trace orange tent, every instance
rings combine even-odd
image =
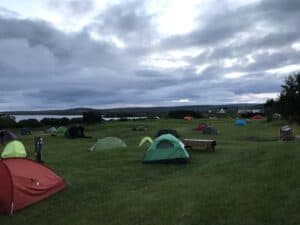
[[[260,115],[255,115],[250,119],[257,120],[264,119],[264,117]]]
[[[191,116],[186,116],[185,115],[184,120],[188,120],[189,121],[193,119],[193,117]]]

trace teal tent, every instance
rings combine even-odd
[[[247,125],[247,121],[243,119],[238,119],[235,121],[235,125],[238,126],[243,126]]]
[[[144,157],[143,162],[146,163],[161,162],[165,163],[172,162],[188,162],[190,158],[189,154],[185,148],[183,143],[178,139],[174,136],[170,134],[163,134],[154,140],[154,141],[148,149]]]

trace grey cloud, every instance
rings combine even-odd
[[[94,19],[94,23],[90,25],[87,29],[96,31],[102,36],[107,36],[112,35],[117,37],[121,40],[125,42],[126,44],[130,44],[130,48],[137,46],[140,48],[148,44],[157,34],[154,26],[152,22],[152,16],[147,13],[144,2],[136,0],[134,1],[126,1],[116,5],[111,6],[105,11],[101,13],[96,17]]]
[[[70,0],[66,1],[56,0],[50,0],[47,5],[51,8],[55,9],[56,10],[61,10],[61,11],[69,13],[74,16],[82,15],[86,14],[91,11],[92,11],[94,6],[93,1],[89,0],[83,0],[85,1],[79,0]]]
[[[267,70],[292,64],[299,64],[300,52],[291,48],[291,44],[299,40],[299,30],[294,27],[300,20],[299,5],[298,1],[285,1],[285,5],[279,0],[267,0],[235,9],[225,8],[206,16],[195,30],[187,34],[168,37],[155,46],[150,44],[161,38],[152,22],[155,15],[148,15],[143,1],[131,1],[111,6],[94,18],[94,22],[76,33],[66,33],[43,21],[13,18],[5,16],[0,17],[0,51],[5,53],[0,56],[0,90],[15,98],[15,105],[11,105],[7,97],[0,95],[1,110],[11,108],[63,108],[84,106],[137,105],[152,104],[156,105],[177,104],[172,100],[189,99],[195,104],[205,104],[228,103],[237,100],[240,95],[251,93],[265,93],[278,92],[284,76],[266,73]],[[140,63],[152,53],[163,53],[167,50],[185,49],[188,47],[199,47],[204,49],[204,53],[197,57],[183,57],[190,65],[183,68],[162,69],[158,67],[146,67]],[[62,2],[73,13],[81,14],[92,10],[93,6],[79,1]],[[104,38],[116,36],[126,44],[126,48],[119,48],[113,43]],[[225,74],[232,72],[245,72],[246,76],[236,79],[225,79]],[[224,69],[223,60],[237,58],[239,64]],[[95,40],[90,37],[91,30],[97,32],[101,40]],[[204,64],[208,66],[198,75],[196,67]],[[250,53],[256,62],[248,63],[246,57]]]

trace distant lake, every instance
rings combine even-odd
[[[67,118],[71,119],[74,118],[82,118],[82,116],[80,115],[11,115],[15,117],[17,123],[18,122],[21,120],[30,119],[35,119],[39,121],[40,121],[45,118],[58,118],[56,119]],[[119,117],[107,117],[103,116],[102,119],[105,121],[116,121],[122,119]],[[124,119],[131,120],[147,119],[149,117],[123,117],[123,118]]]
[[[28,119],[38,119],[36,120],[40,121],[45,118],[58,118],[56,119],[65,118],[70,118],[68,119],[77,118],[82,118],[82,116],[80,115],[11,115],[15,117],[17,123],[18,122],[21,120]]]
[[[104,117],[103,115],[102,119],[105,121],[117,121],[122,119],[131,120],[148,119],[147,118],[149,117],[121,117],[123,118],[117,117]]]

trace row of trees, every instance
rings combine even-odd
[[[178,110],[174,111],[170,111],[168,114],[169,119],[170,118],[179,119],[183,119],[185,115],[186,116],[190,116],[196,118],[203,118],[203,114],[199,112],[197,112],[190,110]]]
[[[17,122],[14,120],[10,118],[0,118],[0,129],[9,128],[33,128],[47,126],[64,126],[72,124],[82,123],[82,119],[80,118],[71,118],[73,119],[65,118],[58,119],[54,118],[45,118],[40,121],[39,121],[35,119],[29,119],[21,120]]]
[[[65,117],[61,118],[45,118],[40,121],[36,119],[27,119],[16,122],[14,118],[8,116],[0,117],[0,129],[7,128],[34,128],[46,126],[65,126],[73,124],[89,123],[93,123],[100,122],[102,119],[100,114],[95,112],[86,112],[85,114],[84,112],[82,118],[72,118],[70,119]]]
[[[267,115],[268,119],[268,120],[272,120],[272,115],[275,113],[280,113],[283,119],[285,119],[289,121],[290,122],[296,122],[300,123],[300,72],[298,72],[287,77],[283,85],[281,86],[282,88],[280,95],[277,99],[268,99],[264,106],[265,114]]]

